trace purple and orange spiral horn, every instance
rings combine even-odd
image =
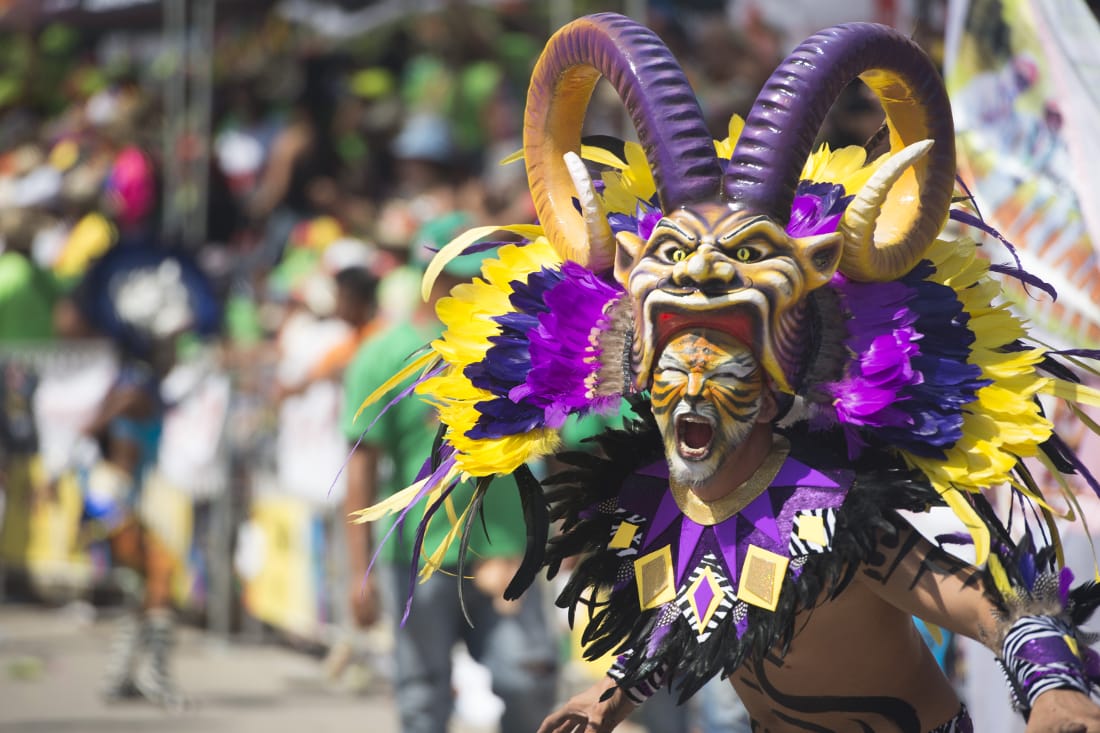
[[[904,274],[917,263],[947,221],[956,169],[952,113],[943,82],[929,58],[916,44],[889,27],[865,22],[830,27],[805,40],[773,73],[754,104],[725,173],[723,188],[729,204],[785,222],[789,217],[798,179],[829,108],[847,84],[859,77],[874,91],[886,112],[892,154],[927,139],[933,141],[926,155],[916,150],[911,169],[897,171],[882,189],[860,196],[850,205],[841,228],[845,235],[845,247],[839,270],[857,280],[892,280]]]
[[[614,243],[609,236],[593,235],[571,201],[577,192],[563,156],[580,152],[582,126],[589,99],[600,76],[605,77],[617,91],[633,121],[651,167],[662,210],[668,211],[690,203],[719,200],[722,171],[695,95],[682,70],[663,42],[649,29],[622,15],[603,13],[580,18],[561,28],[549,41],[536,66],[529,89],[524,126],[524,153],[530,187],[538,216],[551,243],[560,254],[597,272],[609,268],[614,260]]]

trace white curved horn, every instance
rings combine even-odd
[[[568,151],[562,157],[575,188],[589,240],[589,251],[614,251],[614,240],[603,206],[597,195],[593,182],[583,161],[574,151]]]
[[[909,236],[896,239],[889,230],[876,240],[876,226],[890,227],[893,223],[881,217],[887,196],[906,171],[931,150],[934,140],[927,139],[912,144],[891,155],[867,181],[847,208],[838,229],[844,236],[844,257],[841,270],[858,280],[888,280],[900,277],[913,267],[930,245],[938,231],[929,236],[924,232],[911,232]],[[920,202],[915,196],[910,206],[919,206]],[[916,236],[928,241],[914,242]],[[902,210],[904,206],[894,208]]]

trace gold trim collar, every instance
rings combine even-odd
[[[719,499],[709,502],[699,498],[688,486],[678,486],[670,482],[670,489],[678,507],[683,514],[693,521],[704,526],[716,525],[741,511],[764,492],[772,483],[785,462],[790,450],[789,442],[782,436],[774,435],[771,450],[755,473],[740,486]]]

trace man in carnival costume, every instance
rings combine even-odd
[[[116,346],[121,360],[116,378],[84,432],[98,439],[103,448],[102,460],[83,477],[85,535],[107,539],[114,563],[137,570],[143,581],[140,606],[135,598],[127,598],[128,611],[122,615],[111,648],[102,692],[107,701],[142,697],[164,707],[179,708],[188,702],[174,681],[171,659],[176,637],[171,588],[178,561],[158,533],[142,502],[146,483],[157,462],[167,405],[161,391],[162,382],[175,363],[176,339],[186,331],[211,337],[220,327],[221,312],[208,278],[188,255],[144,242],[117,244],[92,264],[73,298],[73,307]]]
[[[1100,403],[1064,362],[1085,368],[1095,353],[1054,353],[1031,340],[1023,323],[998,301],[997,274],[1047,287],[1017,267],[986,264],[972,239],[940,239],[947,218],[985,229],[979,218],[952,206],[955,182],[954,130],[943,82],[921,49],[891,29],[873,24],[837,25],[806,40],[773,74],[744,123],[733,120],[728,140],[711,141],[683,72],[655,34],[624,17],[603,13],[573,21],[550,40],[534,72],[526,108],[524,158],[541,225],[507,227],[526,241],[500,247],[473,283],[456,288],[438,309],[448,331],[396,377],[419,374],[415,390],[438,407],[443,428],[420,480],[362,517],[423,507],[422,526],[447,507],[452,539],[467,544],[495,479],[511,473],[524,503],[529,536],[527,557],[504,597],[520,595],[544,566],[552,576],[566,557],[581,557],[557,603],[583,618],[586,656],[616,655],[607,678],[546,719],[541,731],[610,730],[653,690],[665,684],[688,698],[710,677],[730,678],[760,730],[970,731],[973,724],[913,626],[911,616],[981,640],[998,655],[1016,703],[1034,731],[1100,731],[1100,710],[1089,698],[1100,664],[1079,627],[1100,600],[1093,583],[1071,588],[1046,503],[1022,458],[1034,458],[1060,477],[1075,472],[1100,491],[1087,468],[1054,433],[1037,400],[1041,394],[1071,403]],[[858,76],[877,95],[885,111],[888,151],[871,161],[865,148],[810,151],[825,114],[842,89]],[[574,468],[539,484],[524,464],[553,450],[566,416],[616,408],[626,394],[641,419],[596,439],[600,455],[558,455]],[[640,144],[586,145],[579,135],[589,96],[601,76],[614,85],[636,125]],[[917,534],[897,512],[948,505],[970,531],[940,542],[972,542],[980,569],[958,561]],[[1010,535],[982,494],[1008,491],[1033,519]],[[437,256],[424,285],[448,262],[496,230],[485,226],[456,239]],[[451,507],[450,493],[460,477],[476,477],[477,489],[466,507]],[[551,520],[560,520],[561,533],[546,542]]]

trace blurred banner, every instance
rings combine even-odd
[[[323,619],[320,611],[321,579],[317,566],[324,551],[320,521],[307,503],[295,497],[269,495],[257,497],[251,508],[251,519],[239,528],[234,565],[243,582],[245,608],[253,616],[272,626],[302,639],[317,639]]]
[[[75,467],[88,448],[80,428],[87,423],[112,382],[118,365],[110,348],[101,341],[60,347],[49,343],[6,346],[0,353],[0,479],[4,502],[0,530],[0,566],[22,570],[34,590],[48,598],[68,598],[95,583],[96,571],[80,537],[80,521],[84,502]]]
[[[961,179],[971,190],[983,218],[1017,248],[1023,269],[1053,285],[1059,295],[1056,301],[1034,288],[1009,290],[1021,312],[1056,346],[1100,349],[1100,264],[1097,244],[1100,240],[1100,140],[1090,131],[1100,113],[1100,27],[1084,0],[953,0],[949,9],[945,54],[945,75],[954,109]]]

